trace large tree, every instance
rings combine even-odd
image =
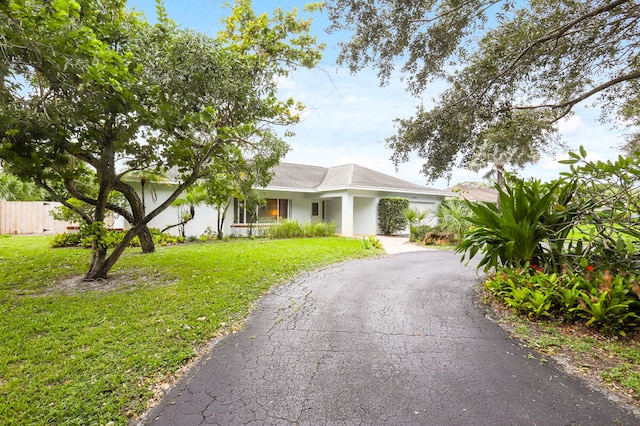
[[[569,115],[578,103],[591,102],[600,105],[604,118],[616,115],[637,117],[638,93],[640,34],[640,6],[633,0],[528,0],[429,0],[412,2],[403,0],[330,0],[328,8],[334,23],[332,28],[352,31],[353,38],[344,45],[338,61],[356,72],[368,66],[376,66],[381,82],[386,83],[398,66],[407,77],[408,90],[417,95],[429,90],[434,82],[443,81],[448,85],[438,96],[433,107],[420,107],[413,118],[398,120],[398,133],[387,140],[396,163],[407,160],[410,153],[415,152],[427,161],[422,170],[430,180],[449,175],[453,166],[475,168],[494,162],[520,166],[537,160],[540,154],[557,142],[557,122]]]
[[[9,0],[0,2],[0,157],[9,171],[21,177],[30,179],[67,207],[78,212],[94,235],[91,267],[85,279],[103,279],[136,234],[144,233],[148,222],[165,209],[209,167],[224,165],[231,153],[240,150],[244,156],[265,156],[280,159],[289,148],[284,141],[274,136],[274,125],[290,125],[296,123],[298,106],[290,99],[278,100],[276,79],[296,66],[314,67],[321,55],[314,38],[308,35],[310,22],[298,19],[295,14],[276,10],[272,17],[253,14],[250,1],[240,0],[236,2],[223,30],[215,38],[179,28],[167,17],[162,4],[158,1],[158,24],[150,25],[139,13],[128,10],[124,0],[101,1],[97,0]],[[133,172],[154,172],[162,174],[172,168],[179,172],[179,183],[172,195],[151,212],[145,211],[140,197],[125,177]],[[123,216],[132,224],[122,242],[109,253],[102,240],[104,219],[109,209]],[[95,207],[90,216],[67,201],[69,195]],[[97,191],[83,191],[87,170],[95,175]],[[109,201],[109,197],[115,191],[126,199],[127,209]]]

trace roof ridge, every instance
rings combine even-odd
[[[375,174],[384,176],[386,178],[390,178],[396,181],[411,185],[415,187],[419,187],[423,189],[442,191],[439,189],[433,188],[428,186],[415,183],[399,177],[395,176],[376,170],[361,165],[355,164],[354,165],[361,169],[371,172],[375,173]]]
[[[289,162],[282,161],[278,163],[280,164],[278,165],[285,165],[283,164],[289,165],[307,167],[312,168],[325,169],[329,169],[329,167],[313,165],[305,164],[301,163]]]
[[[350,167],[350,172],[348,176],[349,182],[348,180],[348,185],[351,186],[354,184],[354,179],[356,163],[351,163],[347,165]]]

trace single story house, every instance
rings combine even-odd
[[[267,204],[258,210],[257,227],[294,218],[300,222],[335,222],[337,233],[343,236],[379,234],[377,210],[380,197],[400,197],[409,199],[411,208],[422,210],[436,209],[443,199],[456,195],[448,191],[435,189],[415,184],[353,163],[335,167],[325,167],[286,163],[282,163],[274,168],[274,176],[267,188],[259,188]],[[203,234],[207,228],[216,232],[218,213],[214,207],[203,205],[196,207],[194,219],[186,224],[184,234],[196,236]],[[226,214],[223,232],[227,235],[246,235],[249,227],[247,213],[241,200],[235,199]],[[146,210],[150,211],[167,197],[175,187],[175,183],[165,182],[146,184],[144,194]],[[170,207],[150,222],[150,226],[161,229],[180,221],[178,208]],[[142,193],[140,183],[130,182]],[[175,227],[171,232],[178,232]]]

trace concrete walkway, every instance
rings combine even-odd
[[[578,379],[566,375],[561,368],[510,338],[473,303],[477,278],[475,269],[464,267],[451,251],[422,250],[413,252],[337,264],[304,276],[264,297],[241,331],[220,340],[143,420],[141,424],[164,425],[413,425],[639,425],[640,418],[591,389]]]
[[[386,252],[390,254],[396,254],[420,251],[429,250],[434,250],[409,241],[409,237],[405,236],[386,236],[378,235],[375,237],[380,240]]]

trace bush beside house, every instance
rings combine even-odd
[[[397,197],[388,197],[386,198],[380,198],[378,206],[378,221],[380,232],[385,235],[389,235],[404,230],[407,226],[408,222],[404,212],[408,209],[410,204],[408,199]]]

